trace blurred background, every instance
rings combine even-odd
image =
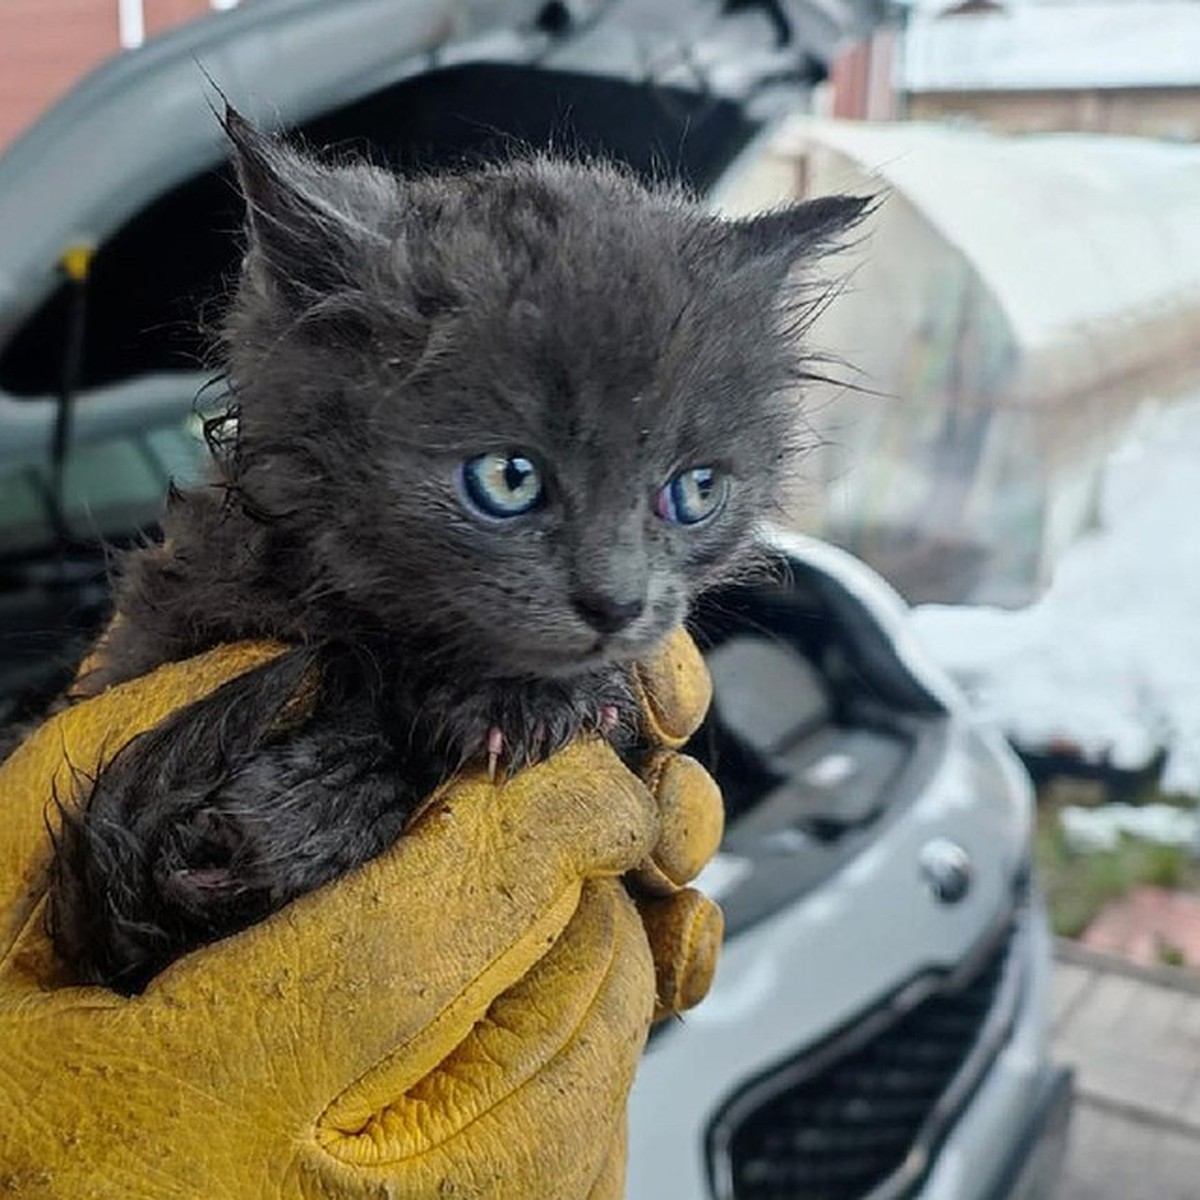
[[[0,722],[30,715],[52,694],[106,609],[102,546],[127,544],[152,524],[169,479],[187,483],[202,471],[201,417],[220,400],[209,386],[198,319],[212,316],[236,262],[237,205],[210,110],[214,82],[251,116],[324,145],[361,146],[399,167],[425,169],[524,143],[607,152],[646,174],[681,175],[718,211],[738,215],[842,189],[882,197],[868,229],[831,269],[831,298],[809,333],[829,380],[812,388],[797,415],[809,444],[784,523],[853,553],[908,601],[907,631],[967,695],[979,719],[1012,743],[1037,787],[1035,850],[1058,952],[1053,999],[1059,1054],[1077,1064],[1083,1101],[1064,1196],[1196,1196],[1200,1186],[1200,572],[1200,0],[649,0],[528,3],[250,0],[0,0]],[[1142,1027],[1136,1061],[1101,1062],[1090,1054]],[[1123,983],[1099,1015],[1087,999],[1109,974]]]

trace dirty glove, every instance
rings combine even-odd
[[[660,745],[643,784],[598,739],[579,740],[547,762],[494,786],[479,772],[446,785],[392,850],[248,930],[177,960],[136,997],[63,984],[43,926],[53,797],[67,799],[133,736],[283,649],[259,644],[224,647],[110,689],[51,718],[0,769],[0,1192],[17,1197],[121,1200],[493,1197],[533,1200],[617,1198],[623,1189],[625,1100],[652,1014],[698,1001],[708,986],[720,936],[719,911],[682,886],[717,847],[721,821],[715,785],[696,765],[670,753],[698,723],[708,700],[707,679],[695,648],[680,634],[642,675],[647,728]]]

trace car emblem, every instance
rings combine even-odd
[[[973,865],[969,856],[962,846],[946,838],[937,838],[927,843],[921,850],[918,861],[922,878],[936,899],[945,904],[955,904],[964,899],[970,889],[974,874]]]

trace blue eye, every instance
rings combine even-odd
[[[697,524],[713,517],[724,506],[729,490],[728,478],[712,467],[697,467],[679,473],[664,485],[656,497],[656,511],[658,516],[668,522],[689,525]]]
[[[464,495],[473,507],[486,516],[503,519],[519,516],[539,506],[544,499],[544,487],[540,471],[529,458],[518,452],[510,453],[494,452],[477,456],[464,462],[460,468],[460,479]]]

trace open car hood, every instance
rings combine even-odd
[[[880,19],[885,0],[724,0],[719,7],[707,0],[464,0],[338,0],[263,0],[186,25],[138,49],[115,57],[83,81],[0,157],[0,468],[43,456],[54,420],[54,387],[7,368],[5,350],[24,333],[32,343],[22,353],[52,359],[62,346],[27,326],[64,285],[60,262],[67,248],[81,244],[101,247],[170,190],[224,162],[227,152],[213,108],[222,92],[250,118],[269,128],[298,128],[319,136],[321,118],[414,78],[472,62],[623,81],[643,89],[686,89],[716,104],[744,105],[772,81],[818,79],[838,45]],[[76,443],[170,419],[189,408],[201,377],[195,373],[148,371],[99,383],[84,381],[72,433]],[[498,88],[492,98],[493,114],[505,110],[507,95]],[[186,242],[196,230],[177,227],[166,235]]]

